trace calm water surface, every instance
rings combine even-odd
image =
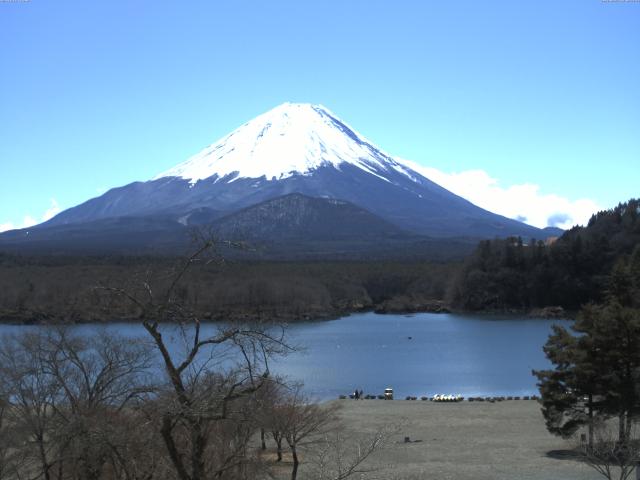
[[[277,361],[273,367],[276,372],[304,382],[307,393],[318,399],[327,399],[352,392],[356,388],[379,395],[386,387],[393,387],[397,397],[431,395],[438,393],[470,395],[530,395],[536,393],[535,380],[530,370],[544,368],[550,365],[541,351],[554,323],[568,326],[571,322],[506,316],[489,316],[446,314],[384,315],[363,313],[328,321],[293,324],[289,328],[289,337],[292,342],[305,348],[304,352],[297,352]],[[137,336],[145,333],[139,324],[111,324],[105,329],[116,330],[128,336]],[[73,327],[78,332],[90,334],[103,327],[92,325],[81,325]],[[16,332],[31,327],[0,325],[0,333]],[[179,338],[173,337],[177,347]]]
[[[354,315],[329,322],[299,324],[291,328],[291,337],[308,348],[306,354],[287,359],[281,369],[294,378],[303,378],[311,393],[323,398],[351,392],[356,388],[362,389],[367,393],[381,393],[385,387],[393,387],[397,397],[432,395],[437,393],[471,395],[530,395],[536,393],[535,380],[530,371],[549,366],[542,349],[554,323],[569,325],[568,320],[564,322],[508,316],[474,316],[450,314],[381,315],[366,313]]]

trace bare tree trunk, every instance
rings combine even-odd
[[[588,448],[591,449],[593,448],[594,433],[593,422],[593,398],[592,394],[589,394],[588,399],[588,414],[589,418],[588,429]]]
[[[263,451],[266,450],[265,431],[264,427],[260,429],[261,443],[261,448]]]
[[[626,439],[625,436],[626,432],[625,423],[625,417],[624,413],[620,413],[619,416],[619,432],[618,439],[620,443],[624,443]]]
[[[632,419],[630,412],[627,412],[625,416],[626,417],[625,438],[626,441],[629,441],[631,437],[631,432],[633,420]]]
[[[61,459],[58,464],[58,474],[57,472],[58,477],[56,478],[61,479],[63,478],[63,460]]]
[[[299,463],[299,460],[297,455],[297,451],[295,445],[291,447],[293,462],[293,467],[292,471],[291,480],[296,480]]]
[[[277,450],[277,460],[278,462],[282,461],[282,442],[283,438],[281,434],[278,432],[272,432],[272,436],[275,442],[276,442]]]
[[[205,469],[204,460],[204,454],[207,442],[202,430],[202,427],[199,421],[194,423],[191,425],[192,433],[192,471],[191,480],[204,480]]]
[[[51,466],[48,462],[46,457],[46,453],[44,447],[44,438],[40,436],[37,440],[41,462],[43,477],[46,480],[51,480],[50,471]]]
[[[161,434],[168,451],[170,459],[177,471],[180,480],[191,480],[184,466],[181,455],[179,453],[174,441],[172,434],[172,420],[170,416],[165,415],[163,419],[161,430]]]

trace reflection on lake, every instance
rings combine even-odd
[[[568,321],[533,319],[511,316],[461,315],[453,314],[380,315],[372,313],[362,313],[330,321],[297,323],[288,328],[289,341],[305,348],[305,352],[297,352],[275,362],[273,371],[304,382],[308,393],[317,399],[328,399],[352,392],[356,387],[367,393],[381,394],[385,387],[393,387],[397,398],[409,395],[421,396],[439,393],[470,395],[530,395],[536,393],[535,380],[530,370],[544,368],[549,365],[541,350],[554,324],[570,325]],[[141,325],[116,323],[107,326],[105,330],[115,330],[127,336],[146,335]],[[93,325],[73,326],[74,331],[88,335],[104,327]],[[0,325],[0,333],[16,332],[37,327]],[[172,336],[175,348],[179,340],[179,336]]]

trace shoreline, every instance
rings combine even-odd
[[[363,308],[347,309],[310,315],[305,314],[298,316],[273,314],[267,321],[264,317],[269,315],[258,315],[251,313],[222,313],[212,314],[208,312],[201,316],[201,322],[214,324],[227,321],[244,322],[295,323],[329,321],[361,313],[372,313],[380,315],[398,315],[403,316],[424,313],[486,316],[497,315],[519,315],[531,319],[540,319],[571,320],[575,319],[575,312],[568,312],[558,307],[550,307],[527,309],[508,309],[473,311],[457,309],[440,301],[435,301],[421,308],[394,309],[382,304],[368,306]],[[8,312],[0,312],[0,324],[9,325],[77,325],[97,324],[138,323],[139,319],[131,318],[113,318],[108,320],[101,318],[91,318],[87,320],[80,320],[78,314],[74,314],[70,317],[62,317],[34,311],[21,311]]]
[[[348,395],[340,395],[337,400],[344,401],[348,400],[363,401],[373,400],[386,401],[412,401],[442,403],[482,403],[482,402],[493,403],[519,401],[536,401],[540,400],[539,394],[523,395],[471,395],[466,397],[461,396],[457,399],[439,399],[437,394],[433,396],[415,396],[411,395],[400,398],[386,399],[381,395],[374,395],[366,394],[361,398],[354,398],[353,394]],[[334,401],[336,399],[329,399],[322,402]],[[446,395],[454,395],[452,394],[443,394]]]

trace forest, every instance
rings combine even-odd
[[[264,320],[287,321],[328,318],[362,310],[395,311],[439,310],[461,263],[401,262],[237,262],[212,258],[193,266],[189,276],[181,283],[178,294],[204,320]],[[0,321],[20,323],[78,323],[136,319],[138,314],[125,302],[118,302],[104,293],[106,287],[140,288],[145,282],[157,289],[165,287],[167,279],[180,263],[178,258],[146,257],[23,257],[6,255],[0,257]]]
[[[467,259],[450,292],[452,304],[461,309],[475,311],[526,310],[551,306],[560,306],[569,311],[576,311],[589,302],[601,302],[608,287],[608,277],[615,265],[628,261],[637,268],[640,264],[640,200],[632,199],[614,208],[594,214],[585,227],[574,227],[552,243],[534,240],[528,241],[518,238],[487,240],[480,242],[474,253]]]
[[[262,261],[233,259],[217,254],[193,266],[189,278],[181,283],[178,295],[204,320],[263,320],[288,321],[331,318],[354,312],[372,310],[379,312],[454,311],[529,312],[548,307],[561,307],[571,314],[590,302],[601,302],[608,287],[608,278],[617,263],[624,262],[640,266],[640,200],[632,199],[612,209],[595,213],[586,227],[575,227],[553,242],[532,239],[512,238],[480,241],[475,251],[463,261],[356,260],[330,261]],[[32,256],[0,253],[0,321],[20,323],[72,323],[135,320],[138,314],[127,302],[117,302],[103,292],[110,287],[140,288],[144,283],[161,289],[183,258],[154,256]]]

